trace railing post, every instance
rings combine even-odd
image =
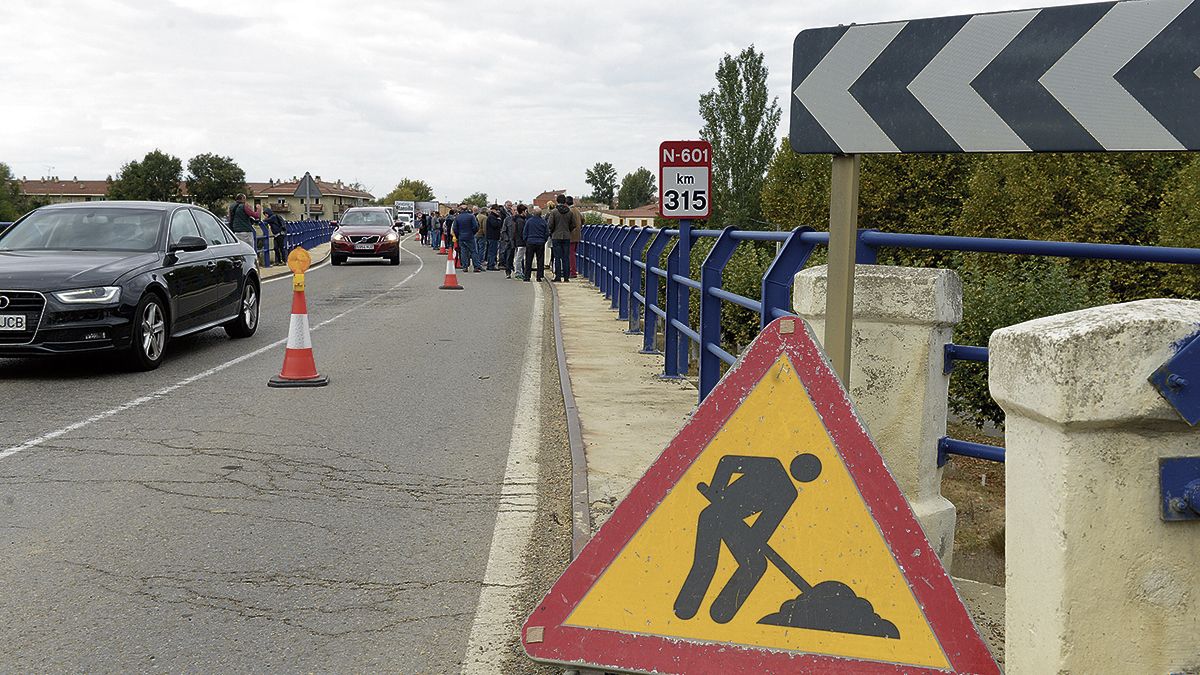
[[[877,230],[864,228],[857,231],[855,247],[855,260],[856,264],[866,264],[873,265],[877,264],[878,254],[877,248],[870,245],[866,242],[863,235],[869,232],[876,232]]]
[[[685,219],[679,221],[679,258],[677,264],[677,275],[690,278],[690,252],[692,240],[692,220]],[[677,354],[678,362],[677,373],[685,376],[688,372],[691,341],[686,335],[677,331],[676,338],[679,342]],[[690,300],[691,288],[682,284],[677,284],[676,289],[679,295],[678,316],[681,322],[690,324]]]
[[[658,315],[653,311],[653,307],[657,306],[659,283],[659,277],[650,271],[651,267],[658,266],[661,255],[671,238],[664,227],[659,230],[647,249],[645,256],[646,268],[646,284],[643,320],[643,332],[644,336],[642,354],[659,354],[655,342],[657,331]]]
[[[581,235],[581,243],[579,247],[579,254],[581,258],[579,264],[585,278],[594,283],[591,266],[591,241],[594,231],[595,226],[589,225],[584,225]]]
[[[616,248],[615,243],[617,239],[621,234],[621,228],[618,226],[612,226],[605,242],[605,272],[606,270],[604,290],[606,299],[611,299],[615,293],[616,259],[615,250]]]
[[[800,227],[792,231],[763,276],[761,291],[762,305],[762,312],[760,316],[760,331],[776,318],[774,310],[791,311],[792,297],[796,274],[807,262],[815,246],[802,240],[803,233],[814,231],[809,227]]]
[[[618,311],[618,320],[627,320],[629,309],[629,296],[625,286],[629,284],[629,273],[626,258],[632,259],[632,243],[638,233],[637,229],[629,227],[618,241],[617,256],[617,265],[618,277],[616,289],[616,294],[613,299],[613,305]]]
[[[636,294],[641,293],[644,285],[642,281],[644,274],[648,274],[648,271],[641,270],[637,264],[645,254],[646,245],[655,230],[648,227],[641,227],[633,243],[631,249],[629,268],[630,272],[629,282],[630,286],[629,295],[630,305],[628,315],[629,324],[626,334],[641,334],[640,325],[642,307],[643,303],[637,299]]]
[[[701,402],[717,384],[720,378],[721,360],[707,348],[711,345],[721,346],[721,300],[710,292],[713,288],[722,288],[723,280],[723,270],[735,251],[738,243],[733,237],[734,226],[727,226],[722,233],[705,259],[701,271],[700,327],[699,370],[699,398]]]
[[[681,379],[679,364],[680,339],[687,339],[675,326],[673,321],[680,318],[680,285],[673,277],[678,273],[680,257],[680,240],[677,240],[668,257],[666,270],[667,274],[666,283],[666,315],[664,323],[665,350],[664,379]]]
[[[595,284],[598,291],[604,293],[606,284],[605,275],[607,270],[606,245],[607,238],[611,232],[611,225],[605,225],[600,228],[596,235],[595,250],[596,265],[595,276]]]

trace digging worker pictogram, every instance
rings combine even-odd
[[[716,571],[723,541],[738,563],[738,567],[711,605],[710,615],[718,624],[731,621],[767,570],[768,562],[775,564],[802,592],[811,589],[810,585],[770,547],[768,542],[799,495],[792,478],[802,483],[814,481],[821,473],[821,461],[813,454],[800,454],[792,460],[788,472],[777,458],[731,455],[720,458],[710,484],[700,483],[696,487],[710,503],[699,513],[693,564],[674,604],[674,613],[681,619],[690,619],[698,612]],[[751,524],[746,521],[757,515]]]

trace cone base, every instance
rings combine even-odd
[[[279,388],[312,387],[325,386],[329,384],[329,377],[317,375],[317,377],[308,379],[287,379],[280,376],[276,376],[271,378],[268,383],[268,387]]]
[[[449,285],[443,285],[438,288],[441,290],[464,290],[462,286],[456,285],[451,286]]]

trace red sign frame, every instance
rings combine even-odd
[[[675,220],[692,219],[706,219],[711,216],[712,202],[711,180],[712,172],[712,148],[710,142],[703,140],[691,141],[665,141],[660,144],[658,153],[659,161],[658,184],[658,213],[661,217]],[[704,187],[707,195],[707,208],[705,215],[678,216],[665,214],[663,201],[666,188],[664,181],[664,171],[665,167],[703,167],[708,169],[709,181]]]
[[[527,653],[537,661],[639,672],[720,673],[737,672],[904,673],[947,673],[941,669],[767,649],[728,643],[713,643],[564,625],[568,617],[690,467],[781,355],[787,354],[891,551],[920,551],[920,555],[906,556],[901,571],[954,672],[992,675],[1000,672],[944,569],[856,413],[843,386],[800,318],[781,318],[768,325],[708,397],[547,594],[522,627],[522,641]]]

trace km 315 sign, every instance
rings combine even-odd
[[[659,183],[660,187],[659,212],[663,218],[680,219],[707,219],[710,215],[712,149],[708,141],[665,141],[660,146],[660,160]]]

